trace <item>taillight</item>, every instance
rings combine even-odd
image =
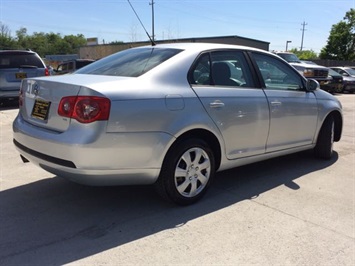
[[[58,111],[58,115],[62,116],[75,119],[82,123],[90,123],[95,121],[104,120],[108,120],[110,111],[110,100],[106,98],[102,97],[92,96],[71,96],[62,98],[59,104]]]
[[[48,69],[49,68],[45,68],[45,76],[50,76],[50,73]]]

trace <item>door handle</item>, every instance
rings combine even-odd
[[[225,104],[219,100],[217,100],[215,101],[210,103],[210,107],[213,108],[221,108],[225,106]]]
[[[274,101],[270,103],[272,104],[270,105],[275,106],[279,106],[283,104],[279,101]]]

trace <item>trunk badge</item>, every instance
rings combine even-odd
[[[40,88],[38,84],[37,83],[33,85],[32,93],[36,96],[40,93],[39,92]]]

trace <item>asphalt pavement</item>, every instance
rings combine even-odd
[[[334,157],[328,161],[314,159],[312,152],[304,152],[242,167],[218,173],[214,183],[205,197],[193,206],[179,207],[162,200],[150,186],[104,187],[91,187],[79,185],[53,175],[29,163],[23,164],[13,144],[11,125],[18,111],[14,105],[9,104],[0,106],[0,265],[172,265],[355,265],[355,94],[336,95],[343,104],[345,125],[341,142],[335,143]]]

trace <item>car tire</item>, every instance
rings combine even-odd
[[[335,90],[336,93],[343,93],[344,89],[344,87],[336,87]]]
[[[189,205],[195,203],[204,196],[215,175],[215,161],[213,152],[206,142],[200,139],[191,138],[181,141],[177,143],[170,149],[165,158],[160,175],[155,185],[156,190],[162,197],[179,205]]]
[[[314,149],[316,157],[323,159],[330,159],[332,156],[333,151],[334,135],[334,120],[333,116],[329,116],[325,120],[319,133],[316,145]]]

